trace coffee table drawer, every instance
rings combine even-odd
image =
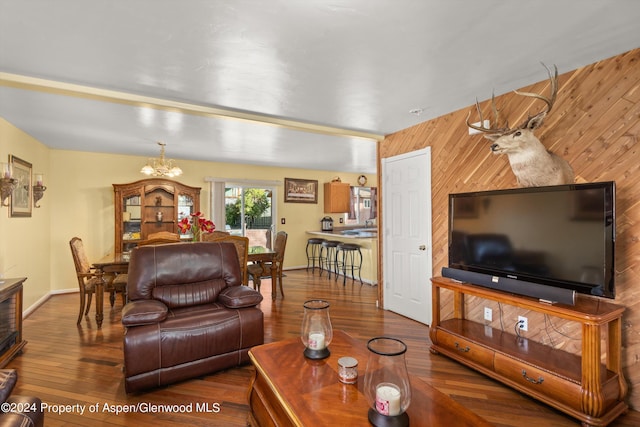
[[[249,403],[251,410],[251,414],[253,419],[251,424],[257,426],[264,427],[287,426],[294,426],[295,424],[291,420],[286,411],[264,377],[256,371],[256,377],[250,390],[249,399]]]

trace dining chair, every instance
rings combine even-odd
[[[201,236],[201,241],[214,241],[222,237],[229,236],[231,235],[231,233],[223,231],[215,230],[213,232],[207,233],[202,233]]]
[[[172,243],[177,243],[181,242],[179,234],[166,231],[163,231],[155,233],[151,233],[148,235],[146,240],[139,241],[136,246],[142,246],[163,244]]]
[[[167,231],[159,231],[161,232],[151,233],[147,236],[147,239],[164,239],[176,241],[180,241],[180,236],[179,234]]]
[[[159,245],[160,244],[180,243],[180,242],[179,238],[178,240],[163,238],[151,238],[137,242],[137,246]]]
[[[110,301],[112,308],[115,302],[115,293],[121,293],[123,302],[123,306],[126,302],[126,274],[120,274],[114,277],[108,277],[92,268],[85,253],[83,242],[80,238],[75,237],[70,240],[70,246],[74,262],[80,293],[80,307],[77,324],[79,324],[83,315],[87,315],[90,309],[92,297],[95,292],[96,285],[100,282],[105,283],[104,290],[110,292]]]
[[[227,233],[228,234],[221,234],[216,237],[210,236],[203,240],[207,242],[229,242],[235,245],[240,265],[242,276],[242,282],[246,287],[248,284],[248,279],[247,266],[248,260],[249,240],[247,237],[231,235]],[[203,237],[208,235],[214,233],[206,233]]]
[[[283,263],[288,235],[285,231],[281,231],[276,234],[274,249],[275,254],[271,262],[266,262],[259,264],[252,264],[248,266],[248,273],[252,278],[254,285],[259,291],[262,276],[269,274],[274,263],[276,264],[276,278],[272,277],[272,286],[276,287],[276,282],[278,283],[282,296],[284,296],[282,281],[283,273]]]

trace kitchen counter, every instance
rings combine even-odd
[[[363,259],[361,274],[363,282],[375,286],[378,282],[378,248],[377,229],[372,227],[370,231],[357,232],[359,234],[343,234],[342,231],[354,231],[354,229],[335,229],[332,231],[306,231],[307,234],[323,238],[329,240],[334,240],[348,243],[352,243],[360,245]],[[362,230],[362,228],[358,228],[357,230]]]
[[[318,235],[327,238],[343,237],[349,239],[377,239],[377,228],[371,228],[370,231],[358,231],[347,229],[338,229],[331,231],[307,231],[307,234]],[[360,228],[355,230],[365,230]]]

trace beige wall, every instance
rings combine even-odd
[[[51,150],[4,120],[0,119],[0,133],[2,144],[0,155],[3,159],[12,154],[32,163],[35,171],[45,173],[45,184],[48,188],[41,202],[42,209],[34,209],[32,218],[8,218],[8,214],[0,214],[0,232],[3,237],[0,242],[0,272],[9,277],[27,276],[24,306],[28,308],[50,292],[78,288],[68,241],[75,235],[83,239],[90,260],[96,260],[114,250],[114,222],[113,183],[126,183],[145,178],[138,172],[147,160],[142,157],[60,150]],[[204,177],[218,177],[254,180],[279,181],[277,211],[277,231],[286,231],[289,235],[284,268],[306,266],[305,248],[308,230],[319,230],[321,218],[325,216],[323,205],[323,184],[338,175],[345,182],[356,184],[357,174],[328,171],[321,171],[180,160],[178,164],[185,171],[178,181],[188,185],[201,187],[201,210],[210,218],[209,184]],[[283,203],[283,182],[285,177],[319,180],[318,204]],[[376,183],[376,176],[368,175],[369,182]],[[282,217],[286,218],[286,225],[279,224]],[[333,214],[336,224],[340,215]]]
[[[24,286],[24,301],[26,307],[43,297],[49,291],[51,272],[50,264],[51,244],[51,206],[47,203],[49,194],[45,191],[45,195],[40,204],[41,208],[34,208],[31,217],[9,218],[9,207],[2,207],[0,211],[0,273],[5,277],[29,277]],[[33,173],[43,173],[46,187],[51,176],[50,169],[50,150],[33,138],[8,123],[0,117],[0,159],[6,163],[10,154],[32,164]]]

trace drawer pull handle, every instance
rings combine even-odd
[[[527,370],[522,370],[522,374],[525,379],[529,382],[535,384],[541,384],[544,380],[544,378],[540,376],[538,379],[539,380],[536,380],[533,378],[527,376],[526,371]]]
[[[464,347],[465,348],[460,347],[459,343],[455,342],[455,347],[458,351],[463,352],[469,352],[470,350],[470,348],[468,346]]]

